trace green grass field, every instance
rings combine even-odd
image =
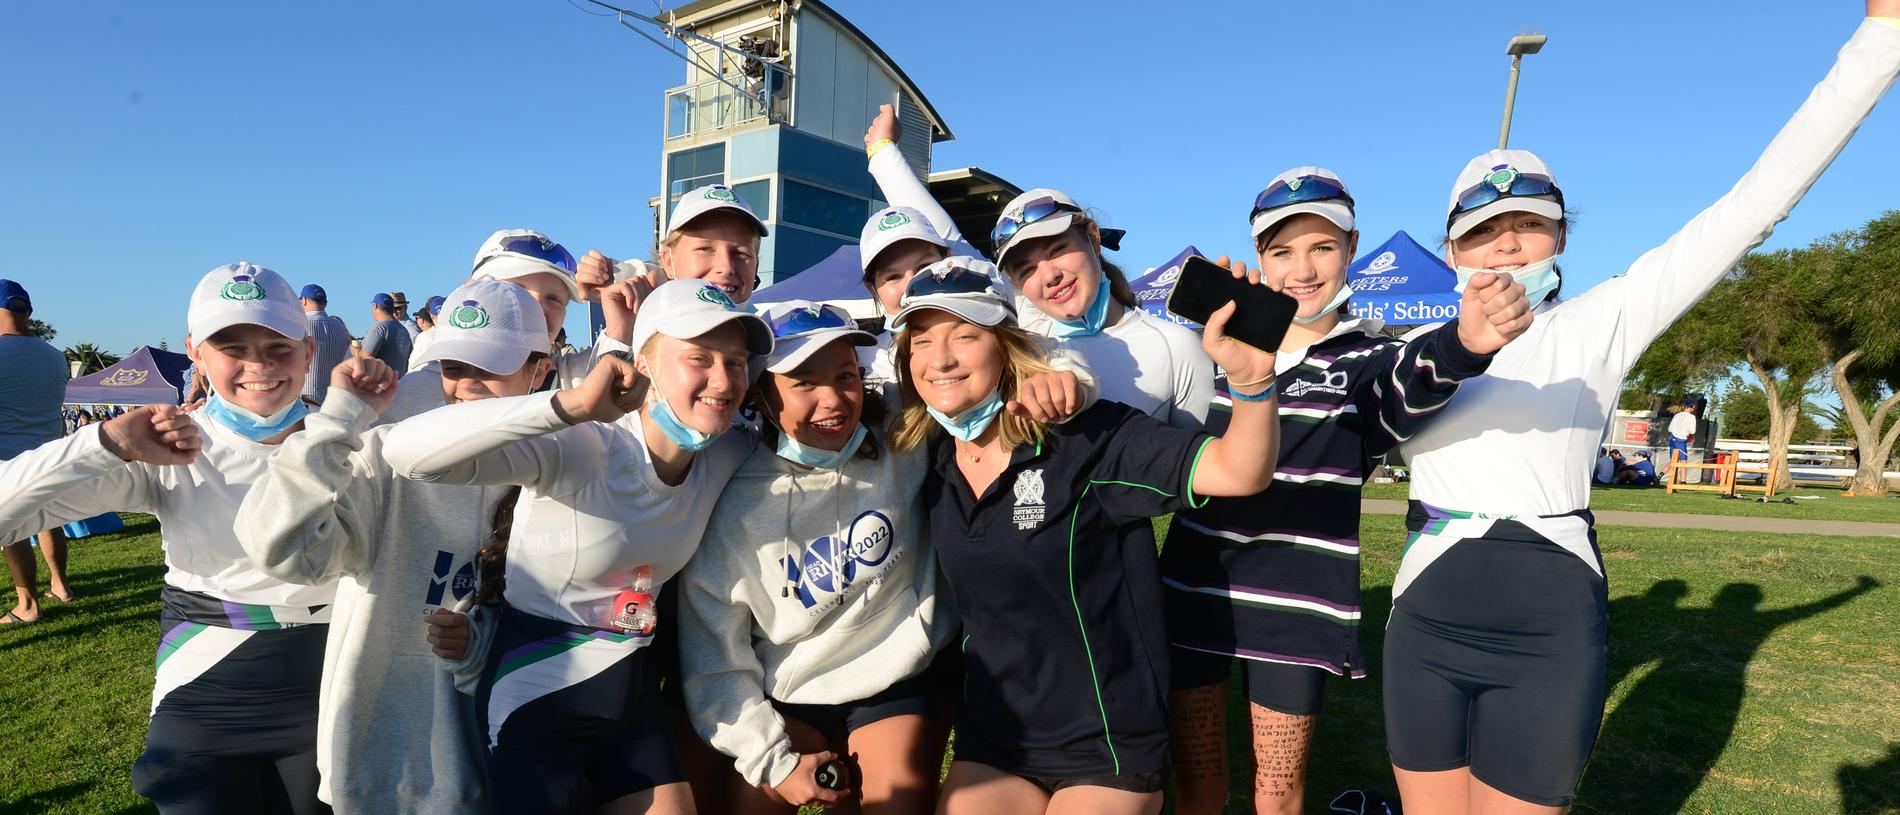
[[[1577,806],[1584,813],[1900,813],[1900,543],[1889,539],[1779,536],[1608,527],[1600,534],[1612,584],[1612,708]],[[111,813],[152,811],[129,787],[129,767],[140,751],[150,687],[161,564],[155,521],[132,515],[126,532],[75,542],[71,549],[73,585],[84,598],[75,606],[53,606],[39,624],[0,630],[0,813]],[[1378,683],[1381,634],[1402,535],[1398,517],[1376,515],[1365,522],[1365,644],[1374,678],[1330,683],[1309,776],[1308,811],[1321,813],[1332,794],[1350,787],[1393,788],[1383,749]],[[1243,812],[1247,776],[1237,770],[1231,812]],[[1863,574],[1887,585],[1869,590],[1858,583]],[[1240,728],[1232,729],[1234,754],[1243,755]]]
[[[1754,500],[1759,494],[1745,493],[1746,499],[1725,499],[1715,493],[1697,492],[1666,493],[1663,487],[1599,487],[1592,488],[1591,509],[1604,510],[1777,518],[1805,520],[1900,523],[1900,496],[1847,498],[1835,487],[1799,486],[1775,497],[1776,503],[1763,504]],[[1408,484],[1367,484],[1363,493],[1364,498],[1407,500]],[[1795,498],[1793,504],[1778,503],[1781,498]]]

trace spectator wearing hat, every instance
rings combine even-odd
[[[404,292],[390,292],[394,308],[394,318],[407,332],[412,341],[420,334],[420,328],[417,323],[413,321],[408,311],[408,302]]]
[[[365,355],[377,358],[396,371],[407,371],[412,348],[412,340],[408,331],[397,318],[401,313],[392,294],[379,292],[372,299],[372,316],[374,321],[371,328],[362,338],[362,350]]]
[[[439,313],[445,300],[443,296],[433,296],[420,308],[414,312],[415,323],[421,331],[413,338],[409,368],[402,373],[412,373],[432,366],[434,361],[427,352],[434,338],[433,330],[436,324],[436,317]]]
[[[0,400],[0,460],[6,460],[61,436],[63,427],[61,411],[68,370],[64,354],[30,332],[29,324],[33,306],[27,290],[12,280],[0,279],[0,392],[7,396]],[[0,615],[0,624],[31,623],[40,617],[36,562],[28,539],[5,546],[5,560],[18,596],[16,606]],[[39,547],[49,571],[49,596],[64,603],[75,598],[66,583],[65,538],[57,528],[38,532]]]
[[[300,304],[305,314],[310,334],[317,346],[304,384],[303,395],[321,404],[327,392],[331,371],[339,364],[352,355],[350,345],[352,335],[342,319],[327,313],[327,293],[319,284],[307,284],[300,291]]]

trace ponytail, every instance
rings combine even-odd
[[[495,511],[489,543],[479,550],[476,557],[478,587],[475,599],[476,604],[486,604],[501,598],[505,589],[505,561],[515,510],[522,489],[519,485],[509,487]]]

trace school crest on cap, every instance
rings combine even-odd
[[[220,290],[220,297],[227,300],[238,301],[253,301],[265,299],[266,294],[262,287],[253,282],[252,276],[244,274],[233,275],[232,281],[224,284]]]
[[[737,309],[736,305],[724,291],[712,285],[708,284],[699,289],[696,295],[701,301],[729,309]]]
[[[469,330],[479,329],[490,325],[490,315],[474,300],[466,300],[452,311],[447,322],[456,329]]]
[[[1516,169],[1507,164],[1494,167],[1492,171],[1481,180],[1492,185],[1501,193],[1508,192],[1512,184],[1519,175]]]
[[[881,218],[878,224],[879,231],[886,231],[897,228],[912,222],[908,216],[900,212],[891,211]]]
[[[706,199],[728,202],[735,202],[736,198],[734,194],[729,188],[722,186],[712,186],[705,195]]]
[[[1305,177],[1295,177],[1287,181],[1286,185],[1289,192],[1297,192],[1306,180]]]

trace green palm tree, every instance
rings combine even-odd
[[[89,343],[81,343],[65,349],[64,354],[69,363],[76,362],[81,364],[80,376],[88,375],[102,370],[121,361],[120,356],[99,349]]]

